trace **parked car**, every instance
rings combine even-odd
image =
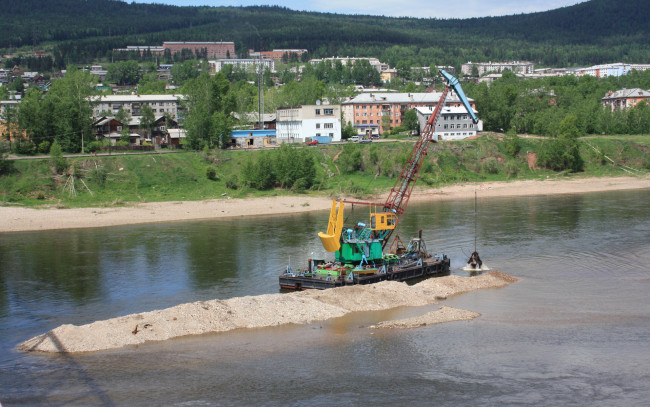
[[[319,143],[319,141],[317,140],[313,140],[309,142],[308,145],[318,145]]]
[[[372,139],[370,138],[362,138],[360,141],[360,143],[368,143],[372,142]]]
[[[357,135],[353,136],[348,139],[353,142],[358,142],[360,139],[361,138]]]

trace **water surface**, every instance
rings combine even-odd
[[[477,240],[479,252],[487,265],[522,279],[507,288],[475,292],[447,299],[444,304],[483,313],[478,319],[406,330],[370,330],[366,327],[378,321],[421,314],[436,306],[361,313],[307,326],[287,326],[196,336],[105,352],[70,355],[23,354],[14,350],[17,343],[63,324],[79,324],[201,300],[278,292],[277,275],[289,263],[298,267],[308,256],[323,254],[316,232],[326,229],[327,211],[294,215],[61,231],[0,234],[0,402],[4,405],[207,405],[228,406],[433,405],[641,405],[650,398],[650,216],[650,190],[546,197],[480,198],[476,219],[473,200],[410,205],[399,229],[403,241],[422,229],[429,250],[448,254],[457,275]],[[350,220],[366,212],[357,208]]]

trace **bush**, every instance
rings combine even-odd
[[[0,143],[0,175],[11,173],[14,169],[14,162],[6,159],[6,153],[8,150],[8,146],[4,143]]]
[[[90,170],[89,175],[89,180],[90,180],[98,185],[103,189],[105,185],[107,180],[108,174],[107,170],[102,166],[98,166]]]
[[[515,178],[520,170],[516,160],[512,159],[506,163],[505,168],[506,174],[508,178]]]
[[[310,187],[310,183],[304,178],[298,178],[293,185],[293,191],[301,193],[303,192]]]
[[[37,149],[35,144],[33,142],[29,141],[22,141],[18,143],[17,142],[16,151],[17,153],[27,155],[31,155],[35,154]]]
[[[56,173],[60,174],[63,173],[68,166],[67,161],[63,155],[62,149],[58,142],[59,141],[54,141],[51,146],[50,149],[51,162],[55,169]]]
[[[51,143],[48,141],[42,141],[38,146],[38,152],[42,154],[48,154],[50,150]]]
[[[102,144],[101,142],[97,141],[91,141],[86,148],[86,152],[91,153],[96,153],[96,152],[101,150]]]
[[[127,139],[126,141],[121,138],[119,141],[117,141],[115,145],[118,147],[129,147],[130,145],[130,143]]]
[[[239,181],[237,175],[233,174],[227,178],[225,182],[225,186],[230,189],[238,189],[239,185]]]
[[[504,140],[506,152],[510,157],[516,157],[520,151],[521,147],[520,139],[513,128],[506,133]]]
[[[219,178],[217,174],[217,170],[216,167],[212,166],[208,166],[206,169],[206,177],[210,180],[218,180]]]
[[[482,168],[485,173],[492,174],[496,174],[499,172],[499,168],[497,159],[493,157],[489,157],[484,160],[484,161],[482,165]]]
[[[538,154],[538,164],[546,168],[557,171],[569,170],[573,172],[578,172],[583,170],[584,162],[580,154],[578,140],[560,136],[550,141],[543,143]]]

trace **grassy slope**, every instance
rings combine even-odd
[[[235,197],[280,195],[294,192],[279,189],[256,191],[248,188],[228,189],[224,181],[233,174],[239,174],[243,163],[261,154],[274,154],[273,151],[219,151],[208,156],[200,151],[175,154],[127,156],[121,155],[69,159],[70,171],[81,175],[75,179],[76,196],[70,193],[70,176],[54,175],[49,160],[21,160],[15,162],[15,172],[0,177],[0,202],[33,206],[48,204],[59,204],[72,207],[117,205],[133,202],[213,199],[225,194]],[[434,187],[461,182],[502,181],[510,179],[538,179],[559,175],[548,170],[538,169],[532,170],[527,166],[526,151],[535,152],[543,140],[530,138],[521,138],[521,153],[515,161],[506,156],[504,144],[495,136],[488,135],[475,140],[432,144],[421,170],[418,185]],[[322,146],[305,150],[315,158],[318,172],[316,185],[306,193],[337,196],[343,193],[360,197],[384,191],[392,187],[412,148],[412,143],[374,143],[370,145],[357,145],[363,156],[362,171],[340,175],[342,158],[337,156],[342,150],[342,146]],[[584,140],[602,151],[615,162],[647,172],[650,150],[650,136],[632,136],[608,137],[588,137]],[[601,159],[586,143],[582,143],[582,155],[586,163],[585,172],[570,176],[619,176],[629,174],[611,163],[601,164]],[[485,161],[492,158],[496,159],[498,173],[485,172]],[[213,181],[206,178],[206,168],[210,165],[216,166],[219,179]],[[91,194],[79,178],[91,189]]]

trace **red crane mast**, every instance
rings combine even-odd
[[[383,207],[383,211],[395,213],[397,218],[395,225],[396,227],[404,213],[416,181],[430,142],[436,142],[434,135],[435,131],[435,127],[440,116],[451,88],[453,88],[470,115],[474,123],[478,123],[478,119],[474,113],[457,79],[443,70],[439,72],[447,79],[447,83],[435,108],[410,154],[407,163],[401,172],[390,192]],[[391,234],[394,229],[390,229],[382,242],[384,247],[387,243]]]

